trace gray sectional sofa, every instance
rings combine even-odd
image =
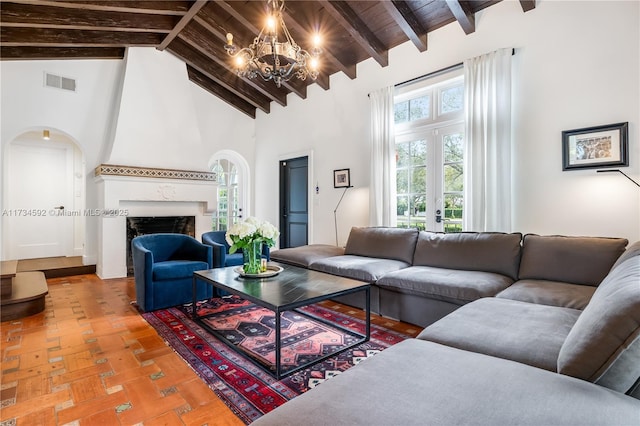
[[[256,425],[331,424],[406,425],[421,424],[568,424],[640,425],[640,241],[627,248],[625,239],[486,233],[443,234],[391,228],[353,228],[345,249],[320,245],[274,251],[271,259],[371,282],[375,288],[373,304],[381,314],[426,326],[419,336],[396,345],[293,400],[258,420]]]

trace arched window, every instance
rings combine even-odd
[[[211,171],[216,173],[218,183],[216,208],[212,215],[212,230],[226,230],[230,224],[235,223],[240,220],[245,216],[244,212],[248,211],[248,166],[242,157],[236,153],[231,151],[225,151],[215,155],[210,165]]]

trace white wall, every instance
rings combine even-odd
[[[637,180],[640,173],[640,154],[638,132],[640,109],[640,31],[640,2],[586,1],[582,2],[538,1],[535,10],[524,13],[517,1],[505,1],[476,14],[476,32],[466,36],[456,22],[429,34],[427,52],[421,53],[409,42],[389,51],[389,66],[382,68],[371,59],[357,65],[357,79],[351,81],[341,73],[331,77],[331,89],[325,92],[316,85],[311,87],[306,101],[289,94],[287,107],[273,105],[271,114],[259,113],[256,122],[256,214],[278,224],[278,160],[287,153],[308,150],[313,152],[313,172],[309,192],[319,183],[320,193],[312,197],[314,243],[335,244],[333,211],[343,191],[332,188],[332,170],[351,167],[353,189],[348,191],[339,210],[339,244],[345,244],[350,226],[367,226],[370,153],[368,145],[369,125],[368,93],[382,87],[394,84],[461,62],[465,59],[504,47],[514,47],[514,94],[513,231],[553,234],[627,237],[631,241],[640,240],[640,190],[621,175],[597,175],[593,170],[562,172],[561,131],[624,121],[629,121],[630,167],[622,169]]]
[[[93,172],[96,166],[112,161],[117,164],[182,169],[207,170],[210,158],[217,152],[224,149],[237,150],[253,168],[254,138],[254,120],[226,104],[188,81],[185,64],[180,63],[167,52],[159,52],[154,49],[131,49],[136,61],[104,60],[33,61],[0,61],[1,85],[1,153],[5,153],[9,144],[20,135],[32,130],[51,129],[53,135],[59,132],[76,143],[84,156],[84,178],[86,197],[86,208],[98,208],[98,194]],[[98,222],[96,217],[86,217],[84,257],[93,264],[97,256]],[[44,87],[44,71],[78,80],[76,93]],[[133,130],[133,135],[120,146],[111,143],[118,131],[123,129]],[[157,97],[147,89],[159,86],[163,93]],[[18,183],[10,182],[3,176],[2,189]],[[136,79],[147,80],[148,86],[140,86]],[[179,118],[170,121],[166,116]],[[6,159],[2,155],[3,170]],[[127,92],[121,91],[127,85]],[[144,103],[150,99],[151,105]]]
[[[270,115],[259,112],[255,121],[193,84],[185,86],[186,72],[164,69],[161,64],[174,63],[167,52],[143,52],[145,64],[136,73],[166,84],[169,94],[177,87],[191,91],[179,97],[193,103],[186,109],[195,115],[197,129],[187,128],[187,135],[200,134],[201,142],[192,139],[180,150],[174,137],[163,139],[147,136],[145,145],[136,147],[135,152],[111,151],[114,123],[125,80],[125,61],[110,60],[34,61],[0,61],[1,81],[1,152],[20,134],[43,127],[62,132],[77,143],[85,158],[86,208],[98,207],[93,168],[111,158],[153,167],[205,169],[213,153],[230,148],[244,156],[252,170],[255,210],[250,213],[278,224],[278,162],[289,154],[312,152],[314,177],[309,181],[313,207],[312,242],[335,244],[333,211],[342,193],[332,186],[333,169],[351,168],[352,185],[338,210],[339,244],[345,244],[350,227],[368,225],[369,151],[369,92],[448,66],[501,47],[516,47],[514,59],[514,231],[554,234],[619,236],[640,241],[640,190],[621,175],[597,175],[593,170],[562,172],[560,131],[623,121],[630,122],[630,167],[622,169],[636,180],[640,179],[639,119],[640,115],[640,2],[584,1],[538,1],[535,9],[524,14],[516,1],[502,2],[476,14],[476,33],[466,36],[456,22],[429,34],[429,50],[420,54],[410,42],[389,51],[389,66],[382,68],[371,59],[357,65],[358,76],[354,81],[340,73],[331,77],[331,91],[311,85],[306,101],[289,94],[287,108],[273,103]],[[78,79],[78,92],[72,93],[43,87],[43,71]],[[97,224],[86,218],[85,256],[96,256]],[[140,123],[157,123],[149,110],[130,111]],[[312,192],[317,182],[321,191],[316,195]]]

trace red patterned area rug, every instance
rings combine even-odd
[[[371,324],[371,340],[281,379],[277,380],[242,354],[237,353],[200,326],[191,320],[191,304],[178,307],[155,311],[141,314],[147,321],[233,411],[243,421],[248,424],[289,400],[375,354],[407,338],[408,336]],[[364,334],[365,322],[316,305],[300,308],[304,315],[293,312],[283,312],[281,323],[282,337],[285,341],[282,350],[283,371],[345,346],[358,337],[313,319],[318,318]],[[218,313],[214,319],[207,320],[210,326],[220,331],[250,356],[273,364],[275,356],[274,345],[274,313],[235,296],[229,296],[198,303],[198,314]]]

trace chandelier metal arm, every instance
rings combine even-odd
[[[254,78],[259,75],[265,81],[273,80],[277,87],[281,87],[282,82],[290,81],[294,76],[303,81],[308,77],[315,81],[318,75],[317,63],[321,50],[317,45],[309,52],[300,48],[291,35],[284,22],[283,16],[284,0],[267,0],[271,21],[263,28],[250,46],[240,49],[233,44],[233,37],[232,33],[227,33],[227,43],[223,46],[227,52],[235,61],[237,75],[243,77]],[[279,28],[284,38],[281,42],[278,38]]]

